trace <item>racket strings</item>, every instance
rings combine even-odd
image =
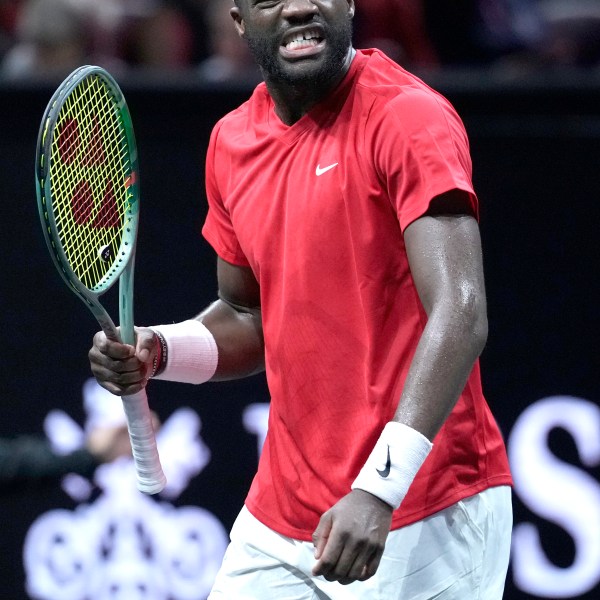
[[[85,286],[93,290],[105,283],[117,269],[127,252],[121,249],[124,229],[130,220],[132,197],[128,190],[132,174],[126,133],[119,109],[112,92],[101,78],[92,76],[83,80],[66,99],[58,115],[52,143],[50,167],[50,177],[56,226],[63,250],[73,271]]]

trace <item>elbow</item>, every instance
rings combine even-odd
[[[483,351],[487,342],[488,336],[488,327],[487,310],[485,298],[478,294],[469,296],[460,303],[459,309],[459,313],[463,315],[463,321],[464,327],[463,332],[468,346],[474,359],[476,359]]]
[[[488,336],[488,329],[487,308],[485,296],[479,293],[464,293],[463,289],[463,293],[452,302],[452,314],[456,317],[457,332],[462,342],[463,350],[475,360],[483,351],[487,342]]]
[[[488,337],[487,305],[485,295],[477,286],[465,284],[465,285],[446,288],[438,297],[438,301],[433,303],[428,313],[428,326],[432,334],[454,355],[459,355],[474,362],[484,350]]]
[[[488,335],[488,321],[485,309],[482,314],[478,314],[474,321],[472,329],[472,343],[475,357],[478,357],[483,351],[487,343]]]

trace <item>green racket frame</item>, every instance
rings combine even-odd
[[[135,254],[139,214],[138,154],[130,114],[123,94],[113,77],[101,67],[88,65],[78,68],[63,81],[50,100],[42,119],[36,150],[35,172],[37,203],[45,239],[56,269],[69,288],[81,299],[96,318],[108,338],[133,345],[135,341],[133,310],[133,289]],[[61,110],[74,90],[95,78],[99,79],[114,101],[115,118],[119,120],[125,135],[123,165],[123,183],[126,187],[127,205],[122,216],[125,225],[121,227],[120,243],[109,266],[101,265],[104,270],[98,280],[89,285],[85,284],[73,269],[63,246],[52,199],[52,146]],[[159,460],[145,389],[132,396],[123,396],[123,401],[138,479],[138,488],[145,493],[157,493],[164,488],[166,481]],[[120,335],[114,323],[98,298],[119,280],[119,307]],[[99,255],[97,261],[103,261]]]
[[[48,105],[43,118],[38,139],[35,165],[36,187],[39,214],[42,221],[45,240],[58,272],[69,287],[88,307],[97,319],[105,333],[113,339],[119,339],[114,322],[97,298],[105,292],[119,279],[121,301],[119,308],[122,341],[130,344],[134,342],[133,325],[133,307],[132,307],[135,252],[139,214],[139,185],[137,181],[138,163],[137,148],[130,114],[123,95],[116,81],[104,69],[94,66],[84,66],[74,71],[55,92]],[[130,196],[130,204],[126,217],[128,224],[124,230],[117,258],[108,272],[92,289],[83,284],[73,270],[62,246],[52,204],[46,202],[46,198],[51,196],[50,164],[51,158],[51,144],[58,117],[63,106],[63,102],[76,87],[85,79],[93,76],[100,77],[116,99],[116,107],[123,125],[129,151],[129,174],[131,178],[131,184],[128,189]]]

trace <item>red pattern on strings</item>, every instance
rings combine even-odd
[[[92,225],[93,227],[98,229],[120,227],[120,218],[117,206],[117,200],[115,195],[112,181],[108,179],[102,203]]]
[[[61,124],[58,139],[58,147],[62,162],[66,164],[71,164],[77,156],[81,142],[80,137],[78,123],[76,119],[67,119]]]
[[[83,225],[89,222],[94,204],[93,191],[89,182],[84,180],[78,183],[71,199],[71,206],[74,220],[77,225]]]

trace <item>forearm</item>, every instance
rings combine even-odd
[[[480,311],[473,321],[469,310],[458,310],[456,306],[446,305],[431,312],[411,364],[397,410],[392,421],[385,426],[370,456],[351,487],[368,491],[394,508],[400,506],[413,480],[432,448],[432,441],[455,404],[466,382],[475,361],[485,343],[487,327],[485,313]],[[381,472],[381,467],[385,462],[386,468]]]
[[[487,338],[487,320],[485,314],[485,307],[478,307],[474,300],[470,306],[458,305],[450,302],[432,310],[414,355],[404,386],[394,419],[415,429],[431,440],[435,437],[460,396],[475,362],[483,349]]]
[[[427,321],[415,350],[393,420],[386,424],[370,455],[352,487],[367,491],[396,508],[400,505],[412,482],[432,449],[432,442],[455,405],[484,346],[487,338],[486,301],[478,227],[473,217],[460,215],[454,216],[423,217],[412,223],[405,231],[406,248],[414,282],[427,317]]]

